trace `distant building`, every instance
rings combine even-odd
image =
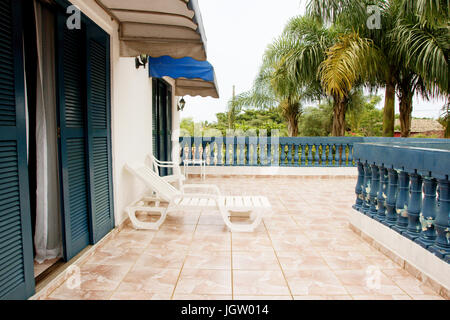
[[[429,119],[412,119],[411,128],[411,136],[418,135],[425,135],[429,136],[434,135],[438,136],[440,138],[444,138],[445,129],[437,120]],[[401,137],[401,130],[395,130],[394,137]],[[395,127],[398,128],[400,127],[400,121],[398,118],[395,122]]]

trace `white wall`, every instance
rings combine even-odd
[[[143,185],[139,182],[124,169],[125,163],[135,161],[144,162],[146,155],[151,154],[152,140],[152,87],[147,68],[136,70],[134,58],[120,58],[119,53],[119,38],[118,33],[119,25],[100,7],[92,0],[71,0],[73,4],[78,6],[82,12],[95,22],[111,35],[111,89],[112,95],[111,99],[113,170],[113,180],[115,219],[116,225],[120,224],[126,217],[125,207],[140,197],[144,191]]]

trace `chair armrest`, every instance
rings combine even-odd
[[[216,195],[220,197],[221,193],[219,189],[216,185],[206,184],[185,184],[187,185],[183,185],[181,188],[182,193],[184,194],[186,189],[208,189],[213,190]]]

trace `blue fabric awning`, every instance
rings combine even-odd
[[[175,59],[168,56],[164,56],[156,58],[149,57],[149,71],[150,77],[156,77],[160,78],[167,76],[176,80],[175,95],[180,96],[189,95],[194,96],[199,95],[204,97],[209,96],[216,98],[219,98],[215,74],[213,66],[207,61],[199,61],[189,57]]]

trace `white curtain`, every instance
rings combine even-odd
[[[37,198],[35,243],[36,255],[35,260],[39,263],[61,256],[62,248],[60,215],[58,166],[57,151],[57,134],[55,70],[55,30],[54,15],[36,0],[34,2],[35,9],[37,44],[38,62],[37,71],[36,120],[37,166],[37,187],[36,194]]]

